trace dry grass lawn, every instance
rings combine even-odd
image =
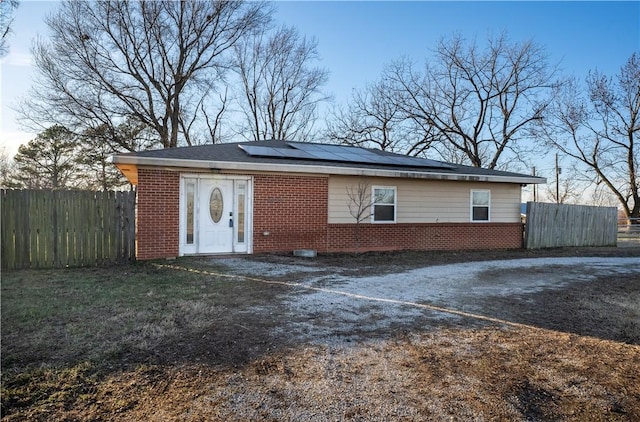
[[[280,421],[388,420],[623,421],[640,420],[640,346],[634,341],[629,343],[526,325],[516,327],[489,323],[418,327],[352,343],[319,345],[296,341],[277,328],[287,326],[280,299],[293,292],[291,286],[256,284],[248,280],[220,278],[140,264],[129,267],[8,272],[2,275],[2,420],[152,421],[249,420]],[[638,303],[639,277],[630,279],[629,300]],[[568,308],[567,319],[575,314]]]

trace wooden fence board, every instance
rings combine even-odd
[[[126,233],[124,234],[125,238],[125,253],[123,260],[127,261],[136,257],[136,246],[135,242],[136,236],[136,226],[135,222],[136,214],[136,195],[125,195],[125,205],[124,209],[125,217],[125,227]]]
[[[56,267],[63,267],[68,265],[69,257],[69,229],[68,225],[69,205],[69,199],[66,192],[58,192],[58,196],[57,207],[58,211],[57,218],[57,227],[58,235],[57,237],[58,245],[56,261]]]
[[[54,232],[58,232],[58,236],[54,236],[54,248],[53,252],[54,258],[54,267],[62,267],[61,262],[62,262],[64,253],[63,248],[63,241],[66,236],[65,227],[63,220],[63,215],[62,204],[65,198],[56,191],[53,205],[54,219]]]
[[[119,211],[120,205],[118,202],[118,197],[117,192],[114,192],[112,200],[114,201],[116,209],[114,215],[113,226],[114,230],[112,232],[112,251],[111,256],[117,256],[118,254],[120,243],[120,234],[121,232],[120,219],[115,218],[115,216]]]
[[[105,205],[104,202],[104,196],[100,196],[96,202],[95,214],[96,222],[95,232],[96,240],[96,258],[98,263],[101,264],[102,262],[104,239],[103,210]]]
[[[32,203],[30,210],[30,215],[31,219],[30,224],[30,229],[33,234],[36,245],[33,255],[36,261],[36,268],[42,268],[46,266],[46,246],[43,240],[45,233],[45,228],[46,224],[45,217],[43,210],[45,205],[44,202],[44,198],[41,192],[37,192],[31,199]]]
[[[16,248],[14,232],[15,226],[15,221],[13,213],[3,213],[1,214],[2,219],[0,223],[3,229],[1,234],[3,242],[0,249],[2,262],[15,262]],[[2,210],[9,209],[14,209],[17,203],[14,195],[7,195],[5,191],[2,191],[1,196],[1,201]]]
[[[37,253],[38,247],[37,239],[38,231],[36,214],[37,212],[37,194],[33,194],[28,197],[28,205],[26,210],[27,216],[26,229],[29,234],[29,240],[26,244],[31,246],[29,249],[29,262],[32,262],[35,268],[40,268],[39,265]]]
[[[27,193],[23,192],[19,197],[19,214],[15,217],[18,217],[16,226],[14,230],[14,234],[16,238],[18,259],[22,266],[26,262],[30,262],[30,253],[29,244],[30,236],[29,219],[28,217],[29,213],[28,206],[29,206]]]
[[[30,190],[0,190],[1,246],[1,268],[41,268],[94,265],[111,262],[127,262],[135,260],[135,192],[44,191]]]
[[[525,247],[529,249],[572,246],[615,246],[617,242],[617,209],[613,207],[601,207],[577,205],[556,204],[529,202],[527,206],[527,219],[525,227]]]
[[[68,230],[67,234],[69,239],[69,248],[68,257],[66,265],[69,266],[78,266],[76,261],[77,255],[76,251],[77,247],[77,238],[76,231],[77,233],[76,218],[76,198],[72,196],[68,196],[68,213],[67,220]]]

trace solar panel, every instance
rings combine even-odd
[[[280,148],[269,146],[240,145],[239,145],[239,147],[245,151],[248,155],[253,156],[269,157],[282,158],[291,158],[314,159],[315,157],[311,155],[306,152],[290,148]]]
[[[272,146],[239,145],[248,155],[253,156],[277,158],[308,159],[313,160],[381,165],[385,165],[434,168],[451,169],[451,166],[442,162],[421,158],[396,155],[390,155],[356,147],[320,144],[289,142],[284,145]]]
[[[360,154],[367,153],[370,152],[364,149],[355,147],[338,145],[316,144],[306,143],[288,142],[287,144],[294,148],[312,153],[320,152],[324,152],[336,154],[342,154],[346,153],[351,154]]]
[[[248,154],[252,156],[280,157],[284,157],[283,153],[271,147],[256,146],[244,145],[240,145],[238,146]]]

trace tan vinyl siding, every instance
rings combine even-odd
[[[471,190],[490,190],[491,194],[490,215],[490,222],[503,223],[512,223],[520,221],[520,210],[521,190],[520,185],[508,183],[489,183],[467,182],[420,180],[385,178],[364,178],[344,176],[330,176],[329,181],[329,187],[328,216],[330,224],[355,223],[355,218],[350,215],[348,206],[349,200],[347,188],[351,186],[356,187],[362,180],[370,186],[397,186],[397,223],[471,222],[470,200]]]

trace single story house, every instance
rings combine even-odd
[[[490,249],[495,248],[521,248],[523,243],[523,228],[520,217],[521,187],[527,184],[546,183],[545,179],[528,175],[470,167],[356,147],[280,141],[261,141],[184,147],[115,155],[112,161],[137,189],[137,259],[155,259],[198,254],[288,252],[298,249],[313,249],[320,253],[345,251]]]

